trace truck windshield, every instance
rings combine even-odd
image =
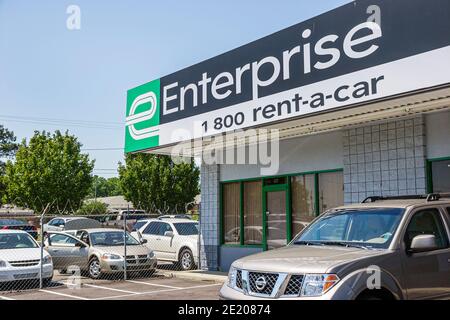
[[[332,245],[366,248],[388,248],[388,247],[397,228],[405,209],[397,208],[376,208],[374,209],[350,209],[336,210],[326,214],[313,223],[292,242],[295,245]]]

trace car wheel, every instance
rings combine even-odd
[[[194,263],[194,258],[192,253],[191,250],[187,249],[184,249],[181,253],[179,259],[179,264],[182,270],[184,270],[184,271],[193,269],[195,264]]]
[[[99,279],[101,276],[102,275],[100,262],[99,261],[97,258],[92,258],[89,264],[89,276],[93,279]]]

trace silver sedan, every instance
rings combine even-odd
[[[80,270],[88,273],[91,278],[97,279],[106,274],[123,273],[125,268],[131,272],[138,272],[147,275],[151,275],[156,269],[157,261],[153,251],[149,249],[129,234],[117,229],[88,229],[77,232],[80,236],[77,238],[69,234],[58,232],[49,232],[45,241],[45,247],[53,259],[54,268],[63,272],[70,270]],[[124,244],[126,238],[126,251]]]

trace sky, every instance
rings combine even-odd
[[[19,141],[30,138],[35,130],[43,131],[67,130],[78,137],[83,146],[83,151],[96,161],[94,173],[108,178],[117,175],[117,164],[124,159],[123,149],[124,145],[126,94],[127,90],[235,48],[345,4],[348,0],[323,0],[319,1],[303,0],[228,0],[224,1],[200,0],[147,0],[111,0],[0,0],[0,123],[15,133]],[[70,5],[76,5],[81,9],[80,30],[69,30],[65,24],[70,15],[66,11]]]

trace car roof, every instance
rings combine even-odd
[[[165,222],[176,223],[183,222],[188,223],[186,222],[194,223],[198,223],[198,221],[193,220],[185,218],[153,218],[151,219],[143,219],[136,221],[139,222],[150,222],[154,221],[161,222]]]
[[[104,232],[123,232],[123,229],[107,228],[95,228],[91,229],[81,229],[77,231],[85,231],[89,233]]]
[[[446,198],[442,198],[434,201],[428,201],[425,199],[410,199],[388,200],[380,200],[372,202],[364,203],[351,204],[338,207],[333,209],[339,210],[346,209],[354,209],[359,208],[357,209],[372,208],[401,208],[405,209],[412,206],[433,205],[438,205],[436,206],[445,205],[450,205],[450,199]]]
[[[0,230],[0,234],[28,234],[27,232],[20,230],[6,229],[8,230]]]
[[[78,219],[86,219],[86,217],[53,217],[52,220],[57,219],[59,219],[67,221]]]

